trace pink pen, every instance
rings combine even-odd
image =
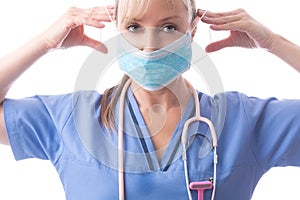
[[[204,200],[204,191],[207,189],[211,189],[212,187],[212,182],[208,181],[204,181],[200,182],[194,182],[190,183],[189,187],[190,187],[191,190],[197,190],[198,192],[198,200]]]

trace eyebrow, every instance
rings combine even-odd
[[[164,18],[159,21],[163,22],[168,21],[172,19],[182,19],[182,17],[175,15],[177,16],[172,16]]]
[[[181,16],[175,15],[176,16],[171,16],[164,18],[160,20],[159,21],[159,22],[163,22],[168,21],[174,19],[178,19],[182,20],[183,18]],[[142,21],[140,20],[142,19],[138,19],[134,18],[133,21],[138,22]]]

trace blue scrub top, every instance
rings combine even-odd
[[[101,107],[100,103],[102,95],[94,91],[86,91],[54,96],[37,96],[18,100],[6,99],[4,103],[5,121],[10,142],[16,160],[31,158],[37,158],[50,160],[56,169],[60,177],[68,200],[83,200],[118,199],[117,140],[117,134],[113,133],[108,134],[99,121]],[[260,99],[233,92],[217,94],[213,97],[199,93],[199,97],[201,108],[201,114],[211,119],[216,127],[218,138],[218,148],[219,162],[217,168],[217,177],[216,200],[228,199],[233,200],[250,199],[257,183],[264,173],[274,166],[300,166],[300,100],[294,100]],[[124,149],[125,169],[125,199],[163,200],[170,199],[188,199],[185,182],[180,139],[184,122],[194,114],[194,102],[191,98],[174,133],[161,161],[157,160],[152,142],[137,104],[129,88],[125,105]],[[211,146],[211,137],[208,127],[201,123],[194,123],[189,129],[187,136],[188,146],[187,154],[190,181],[206,180],[213,176],[213,154]],[[204,199],[210,199],[211,190],[206,190]],[[197,191],[192,191],[193,199],[197,199]],[[118,116],[119,102],[116,107],[116,116]]]

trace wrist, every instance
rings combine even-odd
[[[268,51],[273,54],[278,55],[280,52],[282,48],[283,43],[287,42],[286,41],[286,39],[281,36],[277,34],[272,33],[272,35],[270,37],[270,41],[268,47],[266,48],[267,50]]]
[[[31,39],[30,43],[32,44],[34,49],[36,49],[36,52],[37,56],[41,56],[49,52],[50,51],[54,50],[53,49],[49,44],[45,38],[45,37],[41,34]]]
[[[299,72],[300,72],[300,59],[299,61],[300,55],[300,47],[293,43],[288,40],[280,35],[276,34],[274,34],[272,44],[268,50],[268,51],[284,61]]]

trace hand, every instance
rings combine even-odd
[[[219,13],[211,12],[207,12],[202,19],[203,23],[211,24],[210,29],[217,31],[230,31],[230,36],[222,40],[209,44],[206,48],[206,52],[212,52],[228,47],[235,47],[254,48],[259,47],[269,49],[271,48],[273,40],[273,33],[267,28],[255,20],[247,13],[242,9],[238,9],[230,12],[217,12]],[[199,9],[197,13],[200,18],[205,11]]]
[[[114,13],[114,6],[108,6],[106,11],[106,7],[97,7],[86,9],[82,9],[74,7],[70,8],[65,14],[48,29],[43,33],[42,37],[44,38],[46,47],[49,51],[50,49],[63,48],[67,48],[75,46],[88,46],[104,53],[106,53],[107,49],[105,45],[99,41],[93,39],[84,34],[84,25],[100,28],[104,28],[106,26],[101,22],[111,22],[110,17],[114,18],[113,17]],[[107,14],[107,9],[110,15]]]

